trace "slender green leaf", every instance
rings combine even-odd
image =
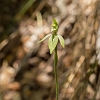
[[[48,38],[51,34],[47,34],[49,35],[46,35],[43,39],[38,42],[39,43],[43,41]]]
[[[24,2],[26,3],[22,5],[20,9],[20,13],[19,11],[18,15],[22,14],[20,15],[24,15],[25,13],[32,5],[36,0],[27,0],[27,2]]]
[[[64,46],[64,40],[62,36],[61,35],[57,35],[62,46],[64,49],[65,44]]]
[[[52,52],[52,43],[53,45],[52,40],[52,35],[51,35],[48,41],[48,45],[50,50],[50,55]]]
[[[58,41],[58,37],[56,36],[52,36],[54,35],[50,36],[48,43],[49,49],[50,49],[50,53],[51,55],[53,51],[57,45]]]

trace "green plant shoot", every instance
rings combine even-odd
[[[54,18],[52,23],[51,30],[51,34],[46,35],[43,39],[38,42],[39,43],[43,41],[49,37],[48,44],[50,52],[50,54],[52,54],[54,50],[54,72],[55,76],[56,90],[56,100],[58,100],[58,94],[59,96],[58,91],[59,91],[58,86],[58,79],[57,66],[58,61],[57,48],[58,41],[59,39],[60,43],[64,49],[64,40],[62,36],[58,34],[57,35],[58,29],[58,24],[56,20]]]

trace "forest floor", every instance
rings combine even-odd
[[[10,4],[5,0],[0,5],[5,9],[1,9],[1,13],[0,15],[1,19],[0,30],[0,84],[0,100],[55,100],[55,83],[53,67],[53,55],[50,54],[48,47],[48,43],[46,39],[43,43],[38,44],[38,41],[50,32],[50,28],[52,23],[52,19],[55,18],[59,24],[59,28],[58,33],[64,37],[65,41],[65,48],[63,49],[59,43],[58,46],[58,57],[59,61],[58,64],[59,90],[59,100],[100,100],[100,80],[99,71],[100,69],[97,61],[97,57],[99,54],[99,50],[96,55],[96,50],[100,48],[96,47],[96,43],[99,23],[98,18],[100,21],[100,5],[99,7],[100,1],[98,0],[39,0],[41,1],[30,0],[26,2],[12,0]],[[15,8],[15,13],[14,11],[10,11]],[[18,12],[17,8],[21,8]],[[99,45],[99,41],[98,43],[97,45]]]

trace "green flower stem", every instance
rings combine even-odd
[[[38,42],[39,43],[43,41],[49,37],[48,44],[50,52],[51,55],[54,50],[54,71],[55,77],[56,91],[56,100],[58,100],[59,93],[58,80],[57,66],[58,61],[57,48],[58,41],[59,39],[60,43],[64,49],[64,40],[62,36],[57,34],[58,28],[58,24],[56,20],[54,18],[53,21],[51,29],[52,33],[53,34],[50,34],[46,35],[43,39]]]
[[[58,79],[57,66],[58,60],[57,49],[57,45],[54,51],[54,70],[55,78],[56,90],[56,100],[58,100],[58,94],[59,96],[58,92],[59,94],[58,90],[59,92],[58,85]]]

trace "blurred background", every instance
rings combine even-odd
[[[38,45],[37,42],[50,32],[53,17],[57,20],[59,24],[59,28],[58,33],[64,37],[65,41],[65,48],[63,49],[59,43],[58,46],[58,52],[59,60],[58,65],[59,87],[59,100],[100,100],[100,0],[0,0],[0,100],[55,100],[55,84],[53,66],[53,55],[50,55],[48,47],[47,39]]]

